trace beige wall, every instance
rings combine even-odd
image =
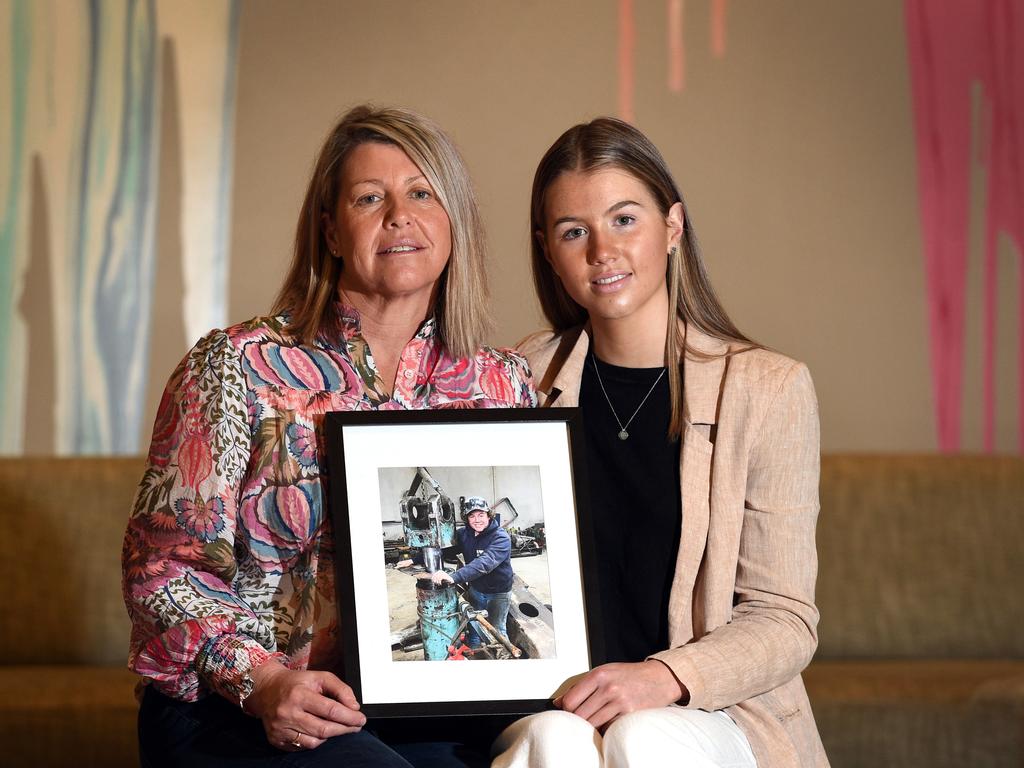
[[[901,2],[821,3],[772,0],[729,4],[726,56],[718,60],[709,52],[709,0],[686,2],[686,90],[679,95],[668,91],[664,1],[637,0],[636,122],[662,149],[684,191],[715,284],[738,325],[752,337],[809,363],[818,388],[825,450],[932,450],[936,448],[929,366],[924,270],[918,222],[914,144]],[[471,169],[489,232],[496,342],[508,344],[542,324],[529,278],[527,216],[529,186],[537,159],[560,132],[579,120],[617,111],[617,3],[613,0],[482,2],[457,1],[348,3],[247,0],[242,4],[231,242],[229,317],[237,321],[267,310],[288,261],[292,230],[314,154],[339,112],[362,101],[404,105],[431,115],[454,135]],[[1014,450],[1017,383],[1013,367],[1015,297],[1006,289],[1001,318],[997,447]],[[980,270],[972,265],[964,432],[966,449],[980,449]],[[148,424],[161,384],[186,347],[180,323],[170,318],[156,328]],[[173,187],[172,125],[165,124],[163,188]],[[169,291],[180,290],[180,276],[166,260],[161,266]],[[161,257],[174,252],[173,227],[160,228]],[[164,206],[161,222],[174,215]]]

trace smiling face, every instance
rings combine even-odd
[[[342,290],[382,299],[415,298],[428,311],[433,305],[437,285],[451,253],[451,228],[449,218],[424,174],[400,147],[377,142],[366,142],[355,147],[348,155],[341,170],[338,201],[334,215],[323,219],[324,232],[331,252],[343,259],[344,267],[339,286]]]
[[[490,521],[487,512],[483,510],[472,510],[467,516],[467,523],[471,529],[478,533],[479,533],[486,529]]]
[[[666,324],[668,309],[666,273],[668,249],[679,243],[683,221],[682,204],[676,203],[665,216],[643,183],[627,172],[612,167],[588,172],[568,171],[558,176],[545,192],[544,230],[536,233],[545,255],[569,295],[586,310],[595,325],[610,321]]]

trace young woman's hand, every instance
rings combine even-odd
[[[251,674],[254,684],[253,692],[245,699],[244,711],[262,720],[268,740],[273,745],[285,750],[312,749],[319,746],[328,738],[357,731],[365,724],[366,720],[350,687],[333,674],[325,671],[292,671],[272,659],[253,670]]]
[[[684,687],[666,665],[656,660],[648,660],[638,663],[612,663],[599,666],[587,673],[564,694],[554,701],[555,706],[584,718],[596,728],[602,729],[621,716],[638,710],[662,707],[683,700],[687,693]]]

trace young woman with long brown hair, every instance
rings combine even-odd
[[[684,201],[660,153],[640,131],[619,120],[603,118],[568,129],[547,152],[535,173],[531,207],[533,273],[542,308],[554,330],[534,334],[519,345],[531,364],[542,405],[581,406],[585,417],[591,512],[595,522],[606,663],[594,668],[554,702],[560,710],[527,717],[507,729],[495,744],[495,766],[602,765],[759,766],[763,768],[828,765],[800,676],[816,648],[815,551],[819,449],[816,398],[806,367],[753,342],[735,329],[711,288]]]

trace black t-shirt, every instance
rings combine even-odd
[[[581,382],[580,403],[584,416],[591,511],[594,523],[601,605],[607,661],[636,662],[668,647],[668,603],[681,530],[679,467],[679,442],[666,437],[671,413],[667,372],[629,424],[627,440],[618,438],[620,427],[601,389],[594,367],[596,361],[605,390],[623,424],[627,422],[663,368],[622,368],[588,357]]]

